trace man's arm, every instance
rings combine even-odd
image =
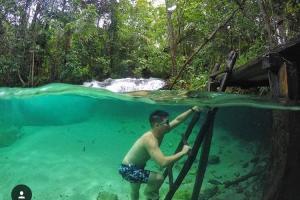
[[[171,121],[169,127],[170,125],[170,130],[174,128],[180,124],[182,122],[188,118],[188,116],[194,112],[200,112],[200,108],[197,106],[195,106],[191,108],[177,116],[174,120]]]
[[[184,145],[181,151],[173,155],[169,156],[165,156],[161,151],[157,142],[155,141],[150,141],[146,146],[148,152],[152,159],[162,167],[165,167],[178,160],[183,156],[187,154],[190,149],[191,148],[187,145]]]

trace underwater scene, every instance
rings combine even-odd
[[[214,122],[212,142],[206,171],[199,199],[204,200],[259,200],[262,196],[265,172],[267,168],[271,148],[269,135],[272,130],[272,111],[276,109],[285,110],[300,110],[297,106],[286,106],[255,97],[215,93],[191,94],[188,99],[184,93],[165,91],[118,94],[104,90],[64,84],[52,84],[37,88],[30,89],[12,88],[0,88],[0,200],[11,200],[11,191],[17,184],[26,184],[32,191],[32,200],[130,200],[130,184],[119,175],[118,170],[123,158],[138,137],[150,129],[149,116],[154,110],[160,109],[169,112],[170,120],[195,105],[204,109],[188,140],[188,144],[192,146],[206,116],[206,111],[214,106],[218,108]],[[161,145],[162,152],[166,155],[172,155],[180,142],[192,118],[190,117],[166,135]],[[190,170],[172,199],[177,200],[186,200],[191,198],[200,156],[201,149]],[[187,157],[187,155],[173,165],[174,180],[178,175]],[[164,169],[160,167],[153,161],[148,161],[146,169],[163,173]],[[169,189],[168,178],[166,178],[160,190],[160,199],[164,199]],[[145,185],[141,184],[140,199],[145,199],[143,192]]]

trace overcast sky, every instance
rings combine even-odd
[[[153,5],[157,6],[158,5],[164,4],[164,1],[166,0],[152,0],[153,4]]]

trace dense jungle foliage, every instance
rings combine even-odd
[[[300,31],[300,2],[296,0],[169,0],[162,1],[156,0],[22,0],[0,0],[0,86],[36,86],[52,82],[59,82],[81,84],[85,81],[95,79],[100,81],[107,78],[136,77],[160,77],[172,81],[188,58],[197,50],[199,51],[193,58],[178,81],[176,88],[195,89],[203,89],[210,70],[216,63],[223,63],[230,50],[235,50],[240,54],[236,65],[241,65],[264,52],[269,48],[284,43],[289,39],[298,35]],[[214,31],[218,31],[214,36],[210,37]]]

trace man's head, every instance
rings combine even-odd
[[[149,121],[152,128],[163,127],[169,127],[169,119],[168,121],[169,114],[166,112],[161,110],[157,110],[155,111],[150,114]]]

